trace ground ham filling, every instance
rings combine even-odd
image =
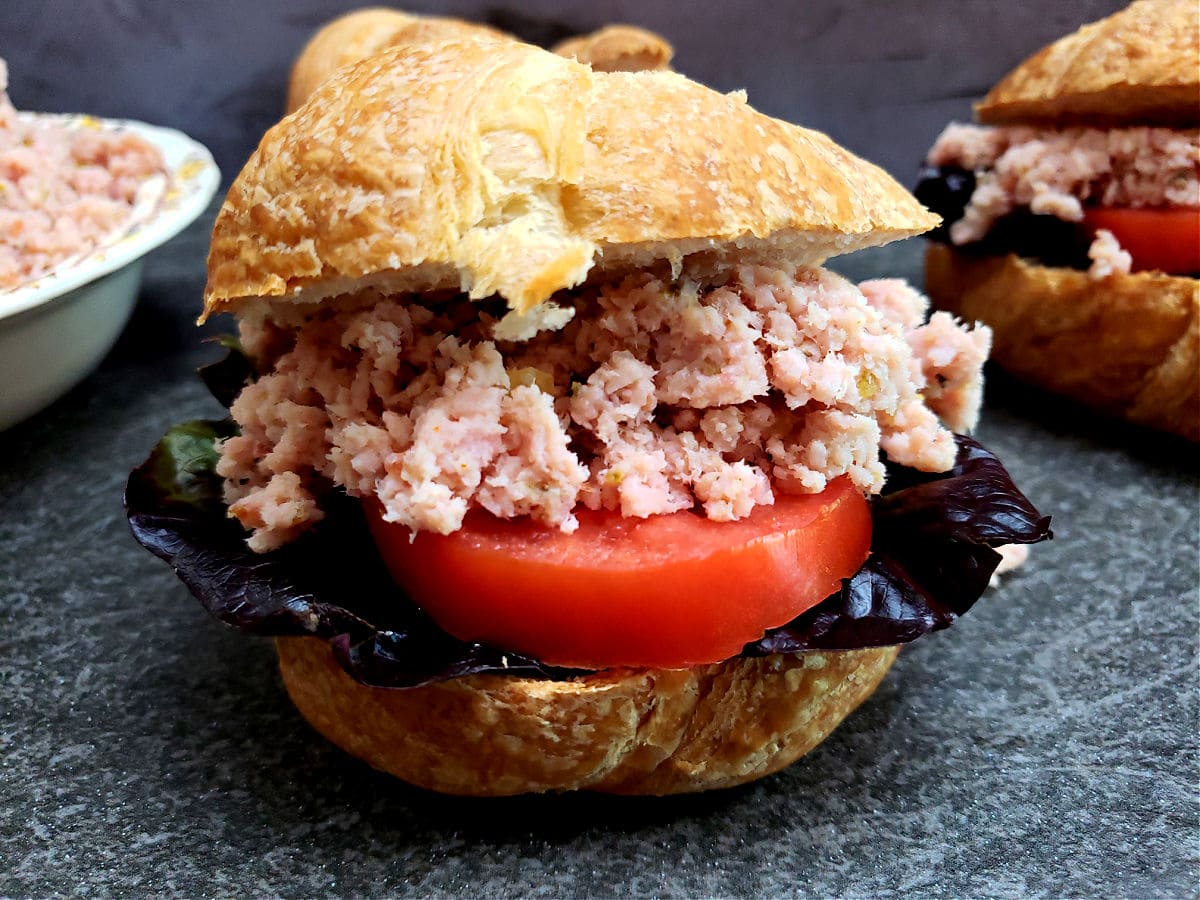
[[[60,263],[93,250],[123,233],[131,224],[138,192],[151,176],[165,174],[164,162],[158,149],[132,133],[100,129],[76,129],[48,121],[21,120],[6,96],[7,76],[4,61],[0,59],[0,291],[41,276]]]
[[[1087,275],[1094,280],[1102,280],[1116,274],[1129,274],[1132,270],[1132,255],[1123,249],[1113,233],[1105,229],[1098,229],[1087,253],[1091,261]]]
[[[283,304],[242,320],[242,342],[265,374],[242,391],[231,409],[242,434],[223,443],[219,466],[233,514],[252,532],[250,547],[263,552],[289,541],[321,517],[320,496],[336,484],[357,498],[377,498],[388,519],[418,530],[451,533],[476,506],[500,517],[530,516],[547,525],[573,531],[578,506],[642,517],[695,508],[714,520],[737,520],[781,493],[820,492],[830,480],[846,474],[866,493],[882,487],[881,446],[894,461],[926,471],[945,471],[956,453],[950,430],[970,430],[979,415],[982,365],[991,341],[987,328],[966,329],[941,311],[925,321],[927,301],[902,282],[882,279],[857,286],[826,270],[742,267],[727,284],[707,287],[640,276],[576,293],[561,301],[575,312],[566,327],[519,343],[494,340],[495,320],[484,307],[458,299],[420,306],[411,298],[361,294],[334,310],[307,311]]]
[[[1200,207],[1200,131],[1144,127],[1105,130],[1085,128],[1049,130],[1020,126],[982,127],[953,123],[945,129],[929,153],[928,162],[936,166],[955,166],[976,172],[976,186],[963,217],[949,227],[951,242],[961,245],[982,239],[997,219],[1020,208],[1074,222],[1082,221],[1085,204],[1116,207]],[[1113,240],[1094,245],[1089,255],[1106,271],[1120,271],[1122,259],[1112,248]]]

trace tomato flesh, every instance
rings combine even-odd
[[[1085,210],[1085,221],[1092,230],[1105,229],[1111,231],[1123,249],[1131,254],[1133,271],[1159,270],[1168,274],[1185,275],[1200,272],[1200,208],[1142,208],[1096,207]]]
[[[774,505],[755,507],[750,516],[733,522],[714,522],[690,510],[638,520],[607,511],[579,511],[579,530],[568,534],[523,520],[502,520],[476,510],[468,515],[461,530],[444,536],[421,531],[412,541],[407,527],[384,521],[378,503],[366,506],[373,537],[392,576],[446,631],[465,641],[479,641],[532,656],[548,664],[583,668],[632,667],[681,668],[730,658],[770,628],[783,625],[837,590],[861,565],[868,554],[871,531],[870,505],[848,479],[840,478],[818,495],[778,496]]]

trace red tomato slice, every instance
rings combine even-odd
[[[480,641],[534,657],[549,664],[587,668],[632,667],[681,668],[730,658],[769,628],[781,626],[837,590],[841,579],[855,573],[868,555],[871,531],[870,505],[848,479],[840,478],[819,495],[779,496],[773,506],[756,507],[749,517],[733,522],[715,522],[691,511],[642,519],[626,518],[612,512],[580,511],[580,528],[571,535],[521,520],[502,520],[481,512],[470,513],[461,529],[446,537],[422,531],[412,541],[407,527],[383,521],[378,504],[368,504],[367,517],[376,542],[393,577],[446,631],[466,641]]]
[[[1093,230],[1104,229],[1110,230],[1123,248],[1131,254],[1134,271],[1157,270],[1170,274],[1192,274],[1200,271],[1200,209],[1182,208],[1104,208],[1098,207],[1085,210],[1085,221]]]

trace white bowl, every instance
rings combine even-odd
[[[137,297],[144,255],[178,234],[204,211],[219,185],[220,174],[207,148],[176,131],[132,121],[98,120],[93,117],[22,113],[22,117],[58,121],[70,127],[128,129],[160,149],[170,176],[160,199],[127,229],[86,256],[61,263],[44,276],[0,292],[0,431],[42,410],[93,371],[115,342],[129,317]]]

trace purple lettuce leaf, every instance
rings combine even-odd
[[[783,627],[773,630],[745,648],[747,656],[818,649],[850,649],[906,643],[925,634],[946,628],[970,609],[986,588],[1001,557],[993,548],[1006,544],[1031,544],[1051,538],[1050,517],[1042,517],[1018,489],[998,459],[974,439],[959,435],[956,464],[948,473],[928,474],[890,464],[884,493],[873,500],[872,555],[852,578],[844,581],[842,589]]]
[[[565,677],[576,673],[546,665],[525,656],[459,640],[442,630],[393,583],[377,553],[356,501],[334,494],[326,505],[326,517],[314,529],[287,546],[261,555],[246,547],[246,532],[227,515],[216,465],[215,442],[234,433],[232,422],[196,421],[174,427],[130,477],[124,494],[127,517],[135,540],[169,564],[210,614],[228,625],[248,633],[273,636],[310,635],[330,640],[341,665],[357,680],[378,686],[407,687],[481,672],[505,672],[533,677]]]
[[[291,544],[263,555],[248,550],[243,529],[227,516],[216,466],[216,441],[235,432],[232,422],[192,422],[172,429],[129,479],[124,500],[131,529],[138,542],[169,564],[210,613],[233,628],[260,635],[310,635],[329,640],[342,667],[361,683],[386,687],[410,687],[472,674],[514,674],[527,677],[566,678],[581,674],[483,644],[463,642],[443,631],[394,584],[379,559],[357,503],[337,493],[330,498],[321,524]],[[1015,487],[1000,462],[977,442],[960,436],[958,463],[950,472],[932,476],[890,465],[888,489],[873,504],[874,531],[871,557],[843,588],[792,622],[745,648],[747,656],[813,649],[848,649],[902,643],[949,625],[981,596],[1000,557],[992,548],[1005,543],[1030,543],[1050,538],[1049,525]]]
[[[221,359],[198,368],[197,373],[212,395],[227,409],[231,407],[234,400],[241,391],[257,374],[253,364],[242,348],[239,340],[236,336],[225,334],[211,340],[226,349],[226,355]]]

